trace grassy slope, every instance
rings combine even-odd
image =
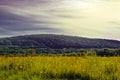
[[[51,56],[38,56],[34,57],[0,57],[0,80],[29,80],[52,79],[69,79],[94,80],[113,80],[120,79],[120,57],[75,57]]]

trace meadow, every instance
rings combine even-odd
[[[89,56],[82,56],[84,57],[76,56],[40,56],[16,57],[9,57],[1,56],[0,59],[0,80],[77,80],[75,79],[80,80],[120,80],[120,57],[107,57]]]

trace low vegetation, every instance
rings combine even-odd
[[[69,56],[53,55],[49,56],[41,55],[42,56],[37,56],[19,57],[13,57],[1,56],[0,59],[0,80],[52,80],[50,79],[55,80],[53,79],[58,80],[60,79],[65,80],[71,80],[75,79],[82,80],[120,80],[120,57],[107,57],[89,56],[82,56],[84,57],[76,56]]]
[[[9,47],[0,47],[0,55],[11,56],[33,56],[38,55],[36,56],[41,55],[50,55],[54,54],[55,55],[70,56],[120,56],[120,48],[114,49],[107,48],[99,49],[95,49],[97,48],[93,49],[95,48],[91,49],[82,49],[68,48],[58,49],[44,48],[36,48],[38,49],[32,48],[23,49],[21,48],[12,48],[12,49]]]

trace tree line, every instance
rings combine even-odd
[[[90,56],[94,56],[92,55],[97,56],[120,56],[120,49],[112,49],[108,48],[100,49],[99,48],[95,49],[94,48],[90,49],[83,49],[69,48],[56,49],[48,48],[27,48],[13,47],[9,47],[5,46],[7,47],[0,47],[0,55],[22,55],[26,56],[33,55],[46,55],[55,54],[59,55],[57,54],[61,55],[65,56],[63,55],[68,56],[87,56],[85,55]]]

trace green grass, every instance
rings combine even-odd
[[[71,79],[72,80],[76,79],[81,80],[120,80],[120,57],[102,57],[90,56],[92,57],[87,56],[83,57],[71,56],[70,57],[64,56],[43,56],[25,57],[5,57],[1,56],[0,59],[0,80],[55,80],[53,79],[58,80],[60,79],[65,80]]]

